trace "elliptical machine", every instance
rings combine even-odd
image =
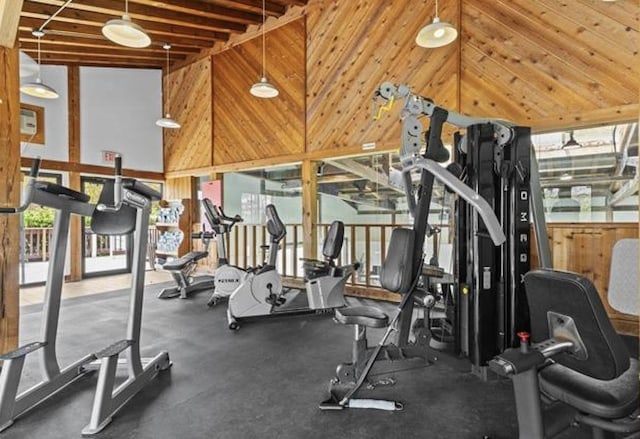
[[[330,228],[323,249],[324,261],[305,260],[306,303],[296,300],[301,291],[295,288],[283,287],[282,279],[276,268],[279,245],[286,235],[286,228],[280,219],[275,207],[271,204],[266,207],[267,227],[270,237],[267,262],[262,266],[245,270],[228,264],[224,239],[224,234],[229,232],[235,223],[242,221],[240,217],[228,217],[216,205],[205,206],[205,212],[211,213],[211,220],[218,244],[219,260],[227,265],[221,265],[215,273],[216,281],[216,291],[209,302],[212,307],[222,298],[229,297],[227,310],[228,328],[234,330],[239,329],[238,319],[249,317],[316,311],[344,306],[344,286],[348,278],[359,267],[358,263],[340,267],[336,266],[334,260],[339,255],[342,245],[344,225],[336,221]]]

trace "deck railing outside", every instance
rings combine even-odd
[[[362,286],[378,286],[380,270],[393,228],[401,226],[410,227],[410,225],[370,224],[345,224],[345,232],[342,250],[337,265],[345,265],[356,261],[360,262],[360,269],[351,277],[350,284]],[[250,224],[237,224],[227,236],[227,246],[230,263],[242,267],[254,267],[262,264],[267,259],[266,248],[269,242],[268,234],[264,225]],[[301,224],[286,225],[287,234],[280,244],[278,270],[283,276],[303,278],[303,264],[300,260],[303,256],[303,233]],[[318,224],[318,246],[317,257],[321,258],[322,246],[330,224]],[[425,242],[425,252],[430,258],[433,253],[433,238],[429,237]],[[443,227],[439,237],[442,242],[448,242],[448,232],[447,227]]]
[[[362,286],[378,286],[380,270],[393,228],[401,226],[410,227],[409,225],[373,224],[346,224],[342,251],[337,261],[337,265],[346,265],[356,261],[360,262],[360,269],[351,277],[350,284]],[[269,242],[268,232],[263,224],[237,224],[227,236],[227,246],[230,263],[242,267],[255,267],[264,263],[268,256],[267,249]],[[286,225],[287,234],[280,244],[278,270],[283,276],[298,278],[303,277],[303,233],[301,224]],[[120,255],[126,253],[126,236],[98,236],[86,228],[85,257],[94,257]],[[53,228],[25,228],[25,262],[48,261]],[[321,258],[322,246],[330,224],[317,225],[318,244],[317,257]],[[149,227],[149,248],[155,248],[158,232],[154,226]],[[425,253],[429,259],[433,253],[433,237],[428,237],[425,242]],[[439,238],[443,242],[448,242],[448,228],[443,226]]]
[[[24,260],[27,262],[48,261],[50,256],[50,244],[52,240],[53,227],[40,227],[34,228],[30,227],[24,229]],[[115,236],[96,235],[87,227],[84,232],[86,237],[84,251],[85,257],[90,257],[111,256],[125,254],[127,250],[127,245],[126,236],[119,235]],[[157,240],[157,232],[155,226],[149,227],[149,246],[154,247]]]

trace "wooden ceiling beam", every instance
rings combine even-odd
[[[151,35],[156,34],[169,35],[174,34],[198,39],[227,41],[229,34],[227,33],[218,31],[202,29],[186,26],[182,26],[170,23],[163,23],[139,20],[134,20],[135,23],[143,27],[145,31]],[[45,29],[57,29],[61,23],[65,23],[88,26],[93,28],[93,33],[101,33],[101,29],[104,23],[113,17],[93,12],[84,12],[74,11],[73,17],[69,17],[65,10],[51,21]],[[40,5],[36,8],[32,8],[33,4],[25,4],[21,14],[23,18],[32,18],[40,21],[40,25],[54,13],[57,8]]]
[[[102,35],[92,38],[88,38],[81,36],[49,34],[41,40],[43,51],[47,44],[55,44],[71,46],[78,46],[102,50],[105,49],[132,50],[123,46],[115,45],[111,42],[105,39]],[[172,59],[174,54],[195,54],[200,52],[200,48],[173,44],[171,50]],[[37,42],[36,38],[32,36],[31,29],[22,26],[19,30],[19,38],[21,42]],[[143,49],[134,49],[137,50],[149,50],[158,51],[164,53],[164,49],[162,49],[162,43],[152,43],[150,47]]]
[[[180,44],[203,48],[212,47],[213,41],[205,39],[197,38],[199,35],[193,37],[184,35],[177,32],[173,32],[167,26],[165,31],[154,32],[149,29],[146,29],[152,38],[161,44],[164,42],[168,42],[172,44]],[[94,25],[79,24],[61,21],[52,21],[45,30],[46,35],[50,33],[54,34],[58,31],[79,34],[94,35],[101,36],[100,26]],[[20,21],[20,25],[30,29],[37,29],[43,22],[42,17],[36,18],[23,16]]]
[[[15,45],[16,32],[17,32],[22,1],[6,0],[0,0],[0,45],[9,48],[13,48]]]
[[[179,12],[184,12],[201,16],[223,19],[228,21],[232,21],[245,24],[258,24],[262,22],[262,17],[261,10],[257,13],[249,11],[225,7],[217,4],[207,3],[201,1],[187,0],[166,0],[162,1],[152,0],[132,0],[137,3]]]
[[[252,11],[261,15],[262,13],[262,7],[261,2],[254,0],[219,0],[218,3],[234,9],[239,9],[247,11]],[[267,16],[279,16],[286,13],[286,6],[273,1],[265,1],[265,12]]]
[[[129,3],[128,12],[133,21],[143,27],[150,26],[146,23],[161,23],[165,25],[174,25],[225,32],[245,32],[246,24],[176,11],[168,11],[162,8],[133,3]],[[104,22],[113,18],[120,18],[124,13],[124,4],[110,0],[92,0],[86,4],[80,3],[70,3],[57,17],[62,18],[71,18],[85,21],[89,15],[100,17],[99,21]],[[51,15],[65,2],[61,0],[27,0],[23,7],[23,12],[33,12]]]
[[[113,47],[109,48],[99,47],[75,46],[60,44],[55,44],[48,42],[45,44],[41,44],[41,53],[64,53],[80,55],[84,55],[90,57],[98,56],[111,57],[146,58],[166,60],[166,51],[162,49],[139,49],[119,48]],[[37,52],[37,42],[34,40],[22,40],[19,47],[26,52]],[[187,57],[183,54],[177,54],[172,51],[171,58],[177,60],[181,60]]]
[[[127,58],[120,58],[116,59],[110,58],[89,58],[84,55],[79,56],[75,55],[55,54],[42,54],[41,65],[79,65],[85,67],[114,67],[130,68],[153,69],[157,69],[161,70],[164,66],[164,62],[157,60],[146,60]]]
[[[80,51],[76,52],[62,51],[51,51],[47,52],[41,52],[41,60],[67,60],[74,61],[83,58],[87,58],[98,61],[101,60],[108,61],[112,60],[119,63],[124,61],[129,62],[146,63],[150,63],[154,65],[162,65],[166,63],[165,57],[152,56],[141,54],[134,57],[126,55],[107,55],[95,53],[88,55],[84,52]],[[23,48],[22,50],[34,58],[37,56],[37,49],[33,48]]]

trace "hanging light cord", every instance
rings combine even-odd
[[[71,0],[67,0],[65,3],[60,6],[58,10],[51,15],[38,29],[38,31],[43,32],[45,27],[60,13],[73,1]]]
[[[166,74],[165,76],[167,84],[166,85],[166,92],[167,96],[165,100],[165,105],[166,103],[167,107],[165,110],[165,114],[169,114],[169,108],[168,110],[169,100],[169,94],[170,96],[169,89],[170,87],[169,82],[170,84],[169,75],[169,51],[171,47],[170,43],[165,43],[166,53]]]
[[[435,0],[436,7],[435,10],[435,16],[439,18],[439,14],[438,9],[439,11],[438,4],[438,0]]]
[[[41,45],[40,47],[41,41],[41,36],[38,36],[37,39],[37,50],[38,59],[37,61],[39,67],[41,63]],[[40,77],[40,69],[38,69],[38,77]]]
[[[266,77],[266,58],[265,51],[266,53],[265,38],[265,21],[266,9],[265,4],[266,0],[263,0],[262,3],[262,67],[263,65],[262,72],[262,78]]]

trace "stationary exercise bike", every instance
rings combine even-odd
[[[228,264],[223,265],[215,272],[216,282],[216,289],[209,304],[214,305],[232,289],[228,302],[227,315],[229,328],[233,330],[239,329],[238,319],[252,317],[291,313],[297,313],[321,310],[344,306],[344,285],[349,276],[358,268],[359,264],[337,267],[334,262],[341,249],[344,226],[338,221],[330,228],[323,251],[325,261],[305,260],[307,303],[298,303],[297,299],[301,291],[295,288],[283,287],[282,279],[276,268],[279,245],[286,235],[286,228],[280,219],[275,207],[271,204],[266,207],[267,228],[270,238],[268,249],[268,259],[264,265],[244,271],[227,263],[224,236],[240,219],[227,217],[222,210],[214,206],[205,207],[205,212],[211,213],[213,222],[221,227],[214,227],[214,231],[221,231],[215,236],[218,244],[219,258]]]
[[[244,269],[234,265],[230,265],[227,256],[225,238],[231,231],[234,225],[243,221],[242,217],[238,215],[231,217],[226,216],[221,208],[213,204],[210,199],[205,198],[202,201],[203,212],[215,238],[217,250],[218,264],[216,269],[213,274],[214,280],[213,292],[207,304],[209,307],[213,307],[222,300],[231,296],[248,276],[252,269]]]

